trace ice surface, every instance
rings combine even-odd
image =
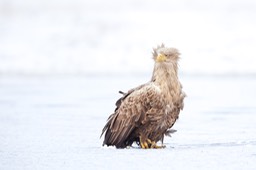
[[[166,148],[157,150],[143,150],[136,147],[128,149],[116,149],[112,147],[102,147],[102,141],[99,137],[107,118],[114,109],[114,102],[121,95],[116,92],[120,90],[125,91],[148,80],[149,75],[111,76],[93,75],[95,76],[2,76],[0,80],[0,169],[6,170],[11,169],[118,169],[223,169],[227,170],[242,169],[255,169],[256,151],[256,114],[255,95],[256,79],[252,76],[191,76],[181,75],[181,80],[188,96],[185,100],[185,108],[174,127],[178,131],[170,138],[165,138]]]

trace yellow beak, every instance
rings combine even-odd
[[[156,59],[157,62],[161,62],[166,61],[166,56],[162,54],[159,54]]]

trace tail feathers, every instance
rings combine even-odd
[[[124,141],[120,141],[113,139],[113,135],[110,131],[109,129],[108,129],[105,135],[105,140],[104,138],[103,147],[104,145],[111,146],[115,146],[117,148],[124,148],[127,146],[122,142]]]
[[[101,138],[105,131],[109,129],[113,115],[114,114],[111,114],[108,119],[106,124],[102,130],[102,132],[100,136],[100,138]]]
[[[103,143],[103,147],[104,145],[111,146],[116,146],[116,148],[122,148],[127,147],[124,144],[123,140],[120,140],[118,137],[118,135],[113,133],[111,129],[112,129],[112,125],[113,125],[117,116],[118,115],[114,113],[110,115],[106,124],[103,129],[100,137],[102,137],[105,132],[105,134]]]

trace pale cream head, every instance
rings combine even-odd
[[[180,54],[178,50],[174,48],[168,48],[164,46],[166,45],[162,44],[161,46],[157,46],[157,48],[153,48],[153,58],[155,61],[156,62],[166,62],[164,63],[177,62],[179,60],[179,56]]]

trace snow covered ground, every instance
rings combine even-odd
[[[112,147],[102,147],[102,141],[99,137],[107,118],[114,109],[114,102],[119,97],[118,90],[127,90],[148,80],[148,75],[110,76],[3,76],[0,80],[0,168],[5,170],[10,169],[118,169],[231,169],[255,169],[256,151],[256,114],[255,95],[256,79],[252,76],[191,76],[181,75],[181,80],[188,96],[185,100],[185,108],[174,128],[178,130],[171,138],[165,138],[166,149],[156,150],[144,150],[136,148],[124,149],[116,149]]]
[[[183,0],[110,0],[106,1],[102,0],[0,0],[0,170],[13,169],[167,169],[256,169],[256,106],[255,102],[256,90],[256,33],[256,0],[219,0],[209,1],[197,0],[193,1]],[[113,112],[115,100],[119,97],[118,90],[126,90],[148,81],[152,71],[151,48],[162,42],[169,46],[178,48],[181,52],[180,69],[181,80],[188,96],[185,100],[185,108],[174,128],[179,131],[171,138],[165,138],[166,149],[158,150],[142,150],[137,148],[121,149],[102,147],[102,141],[99,137],[108,116]]]

